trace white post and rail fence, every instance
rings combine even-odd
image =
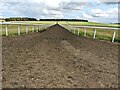
[[[73,26],[69,24],[65,25],[61,25],[61,26],[66,27],[67,25],[67,29],[71,32],[75,34],[76,34],[76,29],[77,31],[77,35],[81,34],[80,33],[80,29],[83,28],[84,28],[84,36],[85,38],[87,34],[87,30],[85,29],[94,29],[93,38],[94,40],[96,38],[97,30],[97,29],[106,30],[113,30],[114,31],[112,37],[112,42],[114,42],[115,41],[116,33],[117,30],[120,30],[119,28],[115,28],[105,27],[101,27],[87,26]],[[17,23],[19,24],[13,23],[9,24],[2,24],[5,25],[5,35],[8,36],[9,36],[9,25],[15,25],[17,27],[16,31],[17,29],[17,34],[20,35],[21,35],[21,31],[22,27],[20,26],[25,26],[25,27],[24,30],[25,28],[25,33],[29,33],[29,27],[31,27],[32,31],[30,32],[36,32],[34,31],[38,32],[47,28],[55,24],[48,25],[42,24],[21,24]]]
[[[62,26],[69,30],[69,31],[75,34],[76,34],[76,30],[77,31],[77,35],[81,34],[80,33],[80,29],[83,28],[84,28],[84,32],[83,30],[84,34],[83,36],[86,37],[87,33],[87,30],[85,29],[94,29],[93,35],[93,39],[97,38],[96,37],[97,31],[97,29],[104,30],[112,30],[113,31],[112,38],[112,42],[114,42],[115,41],[116,33],[119,29],[120,31],[120,28],[104,27],[100,27],[90,26],[74,26],[69,24],[65,25],[60,24],[62,25],[60,26]],[[72,32],[72,31],[73,31],[74,32]]]
[[[9,27],[9,25],[15,25],[13,26],[16,27],[17,34],[20,35],[21,35],[21,28],[22,30],[24,25],[24,31],[25,33],[29,33],[30,30],[28,29],[31,29],[31,32],[36,32],[34,31],[38,32],[44,30],[49,27],[53,25],[38,24],[17,24],[14,23],[10,24],[1,24],[4,25],[5,29],[4,27],[5,31],[5,35],[8,36],[9,36],[9,34],[10,30],[14,28],[11,28],[12,26]]]

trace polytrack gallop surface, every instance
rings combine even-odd
[[[72,34],[61,26],[57,24],[50,27],[44,31],[42,32],[38,32],[25,35],[17,36],[3,37],[2,51],[3,55],[2,59],[3,67],[3,73],[2,84],[3,88],[102,88],[111,87],[113,88],[118,87],[118,48],[119,44],[109,42],[90,39]]]

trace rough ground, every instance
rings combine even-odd
[[[18,36],[10,37],[3,37],[3,51],[2,49],[3,55],[3,81],[2,79],[3,88],[19,88],[23,87],[30,88],[63,88],[93,88],[118,87],[118,48],[119,44],[109,42],[90,39],[89,39],[75,35],[66,30],[62,27],[56,24],[45,31],[44,32],[34,33],[27,35]]]

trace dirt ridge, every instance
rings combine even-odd
[[[120,45],[116,44],[110,43],[97,40],[89,39],[79,36],[75,35],[71,33],[61,26],[57,24],[53,26],[52,26],[44,31],[45,32],[39,32],[33,33],[26,35],[11,37],[2,37],[3,44],[2,45],[3,48],[2,51],[3,60],[2,58],[3,68],[3,77],[2,84],[3,88],[57,88],[110,88],[108,87],[117,88],[118,86],[118,46]]]

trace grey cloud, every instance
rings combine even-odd
[[[118,4],[118,2],[105,2],[103,3],[109,5],[114,4]]]
[[[98,16],[91,14],[92,17],[99,18],[101,16]]]
[[[81,10],[81,8],[87,3],[85,2],[69,2],[65,3],[67,2],[62,2],[61,5],[62,9],[69,10]]]
[[[37,2],[39,3],[31,2],[5,2],[5,4],[9,4],[9,11],[16,12],[20,13],[24,15],[28,15],[35,16],[35,14],[41,15],[45,15],[43,11],[43,10],[45,7],[47,11],[51,10],[52,11],[57,11],[65,13],[66,12],[76,11],[81,10],[81,8],[84,4],[85,6],[85,2],[76,2],[70,1],[72,2],[61,2],[59,6],[60,7],[53,7],[55,8],[46,5],[45,3],[39,2],[41,3]],[[52,14],[50,11],[49,14]]]
[[[109,5],[114,4],[118,4],[119,2],[119,0],[97,0],[100,1],[102,3]]]

